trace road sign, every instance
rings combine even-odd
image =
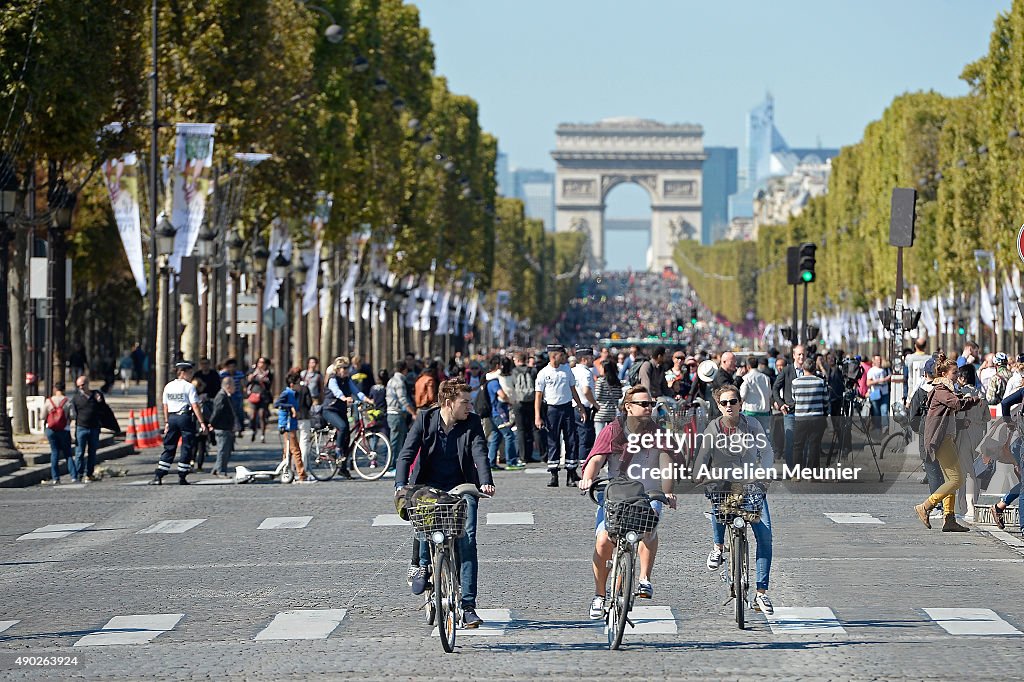
[[[265,310],[263,320],[266,327],[272,330],[276,330],[284,327],[286,320],[286,314],[284,310],[277,307],[276,307]]]

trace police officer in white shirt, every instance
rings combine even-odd
[[[535,425],[539,429],[547,428],[547,447],[548,451],[547,468],[551,477],[548,487],[558,487],[558,472],[560,467],[561,439],[565,442],[565,460],[567,485],[573,485],[581,479],[577,471],[579,449],[573,413],[573,400],[579,406],[578,410],[581,419],[586,420],[587,415],[576,389],[576,380],[566,361],[565,347],[559,344],[547,345],[549,363],[538,372],[535,383]],[[541,419],[541,402],[547,405],[546,421]]]
[[[177,467],[180,485],[190,484],[186,478],[190,468],[196,433],[196,422],[203,431],[210,429],[202,415],[198,393],[192,384],[193,364],[188,362],[180,362],[175,365],[178,377],[164,387],[162,401],[165,426],[163,439],[164,449],[150,485],[162,485],[162,479],[169,471],[176,452],[179,437],[182,445]],[[193,415],[197,421],[193,422]]]
[[[577,438],[579,463],[585,461],[595,441],[593,418],[596,401],[594,394],[596,387],[596,382],[592,369],[592,365],[594,358],[592,348],[578,348],[575,355],[576,359],[576,364],[572,369],[578,393],[586,416],[582,418],[577,414],[574,419]],[[573,405],[578,408],[579,404]]]

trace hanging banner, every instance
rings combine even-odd
[[[424,332],[430,329],[431,306],[435,292],[434,293],[436,270],[436,259],[431,261],[431,266],[427,284],[423,292],[423,301],[419,316],[418,324],[415,328],[419,331]]]
[[[103,177],[110,199],[116,223],[129,265],[141,295],[146,296],[147,286],[142,243],[139,192],[139,172],[137,155],[132,152],[120,158],[105,161],[102,166]],[[120,133],[122,126],[119,122],[107,125],[104,129],[114,134]]]
[[[174,164],[172,173],[173,203],[171,222],[177,230],[173,252],[171,256],[171,266],[175,272],[180,272],[181,258],[192,254],[204,216],[206,199],[211,190],[210,171],[212,163],[215,124],[200,124],[178,123],[176,127],[177,134]]]
[[[303,261],[308,268],[303,294],[302,314],[309,314],[318,303],[320,259],[325,224],[329,221],[333,200],[333,195],[322,191],[317,193],[314,211],[310,218],[310,226],[313,243],[312,251],[307,250],[302,253]]]

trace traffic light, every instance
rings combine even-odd
[[[799,278],[802,283],[810,283],[815,281],[815,258],[816,244],[807,242],[800,245],[799,260]]]
[[[698,320],[697,311],[697,307],[692,307],[690,310],[690,319],[691,325],[696,325]]]
[[[958,335],[965,335],[966,330],[965,327],[965,322],[962,318],[957,321],[957,331]]]
[[[684,319],[681,317],[677,317],[675,321],[676,321],[676,332],[683,332],[685,327],[684,323]]]

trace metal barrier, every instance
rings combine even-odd
[[[28,411],[28,425],[30,433],[37,435],[43,435],[45,426],[45,421],[43,415],[43,409],[46,398],[42,396],[28,396],[26,400]],[[13,419],[13,398],[8,397],[6,403],[6,409],[9,417]]]

